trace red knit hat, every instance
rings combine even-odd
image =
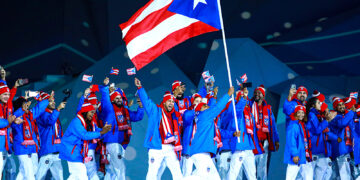
[[[305,106],[301,105],[297,105],[295,108],[295,112],[294,110],[295,115],[298,111],[304,111],[304,113],[306,113],[306,109]]]
[[[2,83],[0,83],[0,95],[7,92],[10,92],[10,90],[6,84]]]
[[[50,95],[48,93],[41,91],[39,95],[40,95],[40,99],[43,100],[49,99],[50,97]]]
[[[202,96],[197,93],[196,93],[192,95],[191,100],[191,104],[193,104],[194,100],[199,97],[202,98]]]
[[[79,114],[87,112],[94,110],[95,110],[94,106],[92,104],[88,103],[83,103],[85,104],[82,104],[81,110],[77,113]]]
[[[266,88],[265,90],[264,85],[261,85],[255,89],[254,92],[255,94],[255,91],[259,90],[263,95],[265,97]]]
[[[347,97],[343,99],[343,100],[345,104],[346,109],[350,109],[356,104],[356,100],[352,98]]]
[[[122,95],[118,92],[116,91],[112,91],[114,92],[110,93],[110,100],[111,102],[115,100],[114,99],[118,96],[122,97],[120,96]]]
[[[176,80],[176,82],[175,80],[172,84],[172,91],[174,91],[176,87],[181,86],[181,81]]]
[[[333,103],[333,108],[336,109],[336,107],[337,107],[339,103],[344,102],[341,98],[337,97],[333,97],[332,101]]]
[[[195,106],[195,111],[200,111],[203,106],[207,104],[203,102],[201,102],[199,103]]]
[[[296,94],[296,95],[301,91],[305,91],[308,96],[308,90],[303,86],[299,86],[301,87],[298,87]]]
[[[97,97],[95,93],[94,92],[90,92],[90,93],[87,98],[87,100],[90,104],[95,105],[99,104],[98,103]],[[115,95],[115,97],[114,100],[116,97]]]
[[[316,97],[320,102],[324,102],[325,100],[325,96],[318,91],[316,90],[314,90],[312,96],[312,97]]]
[[[169,100],[171,99],[175,101],[175,97],[168,91],[167,90],[163,96],[163,101],[162,102],[164,103]]]

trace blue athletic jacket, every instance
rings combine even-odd
[[[214,139],[215,135],[215,127],[214,120],[221,112],[225,107],[230,97],[228,94],[225,94],[218,102],[217,104],[212,106],[208,109],[204,111],[200,111],[195,113],[195,120],[197,124],[197,129],[196,131],[190,147],[190,154],[191,156],[198,153],[208,152],[209,153],[216,154],[217,148],[217,143]]]
[[[20,144],[24,141],[23,132],[23,122],[22,124],[18,124],[12,123],[12,126],[11,124],[14,140],[13,146],[15,155],[22,155],[36,153],[36,145],[27,145],[27,146]],[[31,111],[33,115],[33,119],[37,119],[41,116],[40,115],[44,113],[47,106],[48,106],[49,102],[48,100],[43,100],[30,110]],[[22,117],[25,112],[24,112],[22,108],[19,108],[18,110],[13,113],[17,117]],[[33,139],[39,148],[39,143],[36,137],[35,131],[31,132]],[[31,130],[33,129],[32,125],[29,119],[23,119],[27,121],[28,121]]]
[[[329,125],[327,121],[324,119],[320,123],[318,116],[321,116],[320,115],[319,111],[314,108],[311,108],[308,117],[308,121],[306,124],[306,126],[310,133],[312,145],[312,154],[317,155],[323,155],[326,157],[330,157],[331,155],[331,145],[330,141],[337,141],[337,135],[330,131]],[[327,127],[329,130],[329,132],[323,132]]]
[[[232,106],[231,104],[227,110],[223,112],[223,116],[221,120],[225,122],[222,123],[228,123],[228,129],[222,129],[222,133],[220,134],[224,135],[224,138],[229,138],[231,139],[230,143],[230,147],[233,153],[238,150],[242,151],[247,150],[252,150],[256,147],[254,147],[254,143],[251,137],[251,136],[252,135],[247,133],[244,115],[244,109],[246,105],[247,101],[246,99],[242,98],[236,103],[236,109],[238,124],[238,129],[241,133],[240,139],[240,143],[238,142],[238,138],[233,136],[233,134],[236,130],[235,122],[234,119],[234,115]],[[255,132],[255,128],[254,127],[253,132]],[[253,119],[251,116],[251,120],[253,121]]]
[[[40,135],[40,139],[41,143],[39,154],[40,157],[51,153],[59,152],[60,148],[61,148],[60,144],[54,144],[53,138],[55,138],[55,122],[56,124],[58,117],[59,119],[60,112],[57,110],[53,110],[53,112],[51,113],[46,111],[42,113],[39,117],[36,122],[38,126]],[[59,132],[61,135],[61,130]]]
[[[355,113],[352,111],[350,111],[344,115],[338,112],[338,114],[330,123],[331,131],[335,133],[336,135],[342,139],[343,140],[339,143],[335,140],[331,141],[332,149],[332,158],[336,158],[342,155],[347,154],[353,151],[353,147],[351,146],[346,145],[345,136],[345,127],[349,125],[351,130],[354,130],[353,125],[354,125],[353,121],[354,115]],[[353,131],[352,134],[354,134]]]
[[[354,117],[354,124],[353,128],[355,129],[353,129],[354,135],[353,133],[354,139],[354,159],[355,165],[356,165],[360,164],[360,130],[359,117],[360,116],[356,115]]]
[[[66,130],[66,131],[61,141],[60,156],[59,154],[60,159],[61,159],[72,162],[83,162],[84,158],[84,154],[81,152],[83,148],[84,140],[89,140],[101,138],[101,134],[100,133],[101,129],[97,128],[95,132],[91,131],[87,131],[82,124],[80,119],[76,116],[71,122]],[[108,132],[107,134],[111,133],[112,132]]]
[[[288,126],[286,130],[286,142],[284,156],[284,163],[286,164],[290,164],[295,165],[293,161],[293,157],[299,156],[299,163],[297,164],[306,164],[306,155],[304,141],[304,134],[300,124],[298,120],[293,120],[291,121],[290,121]]]
[[[107,86],[100,86],[99,84],[99,89],[101,93],[101,116],[103,119],[104,124],[111,124],[113,129],[108,133],[104,135],[104,142],[109,143],[119,143],[121,144],[124,140],[124,131],[119,131],[118,128],[114,111],[113,106],[110,100],[109,89]],[[136,122],[142,120],[144,115],[144,108],[142,108],[138,107],[137,111],[131,111],[127,106],[123,106],[128,110],[129,114],[131,123],[132,122]]]

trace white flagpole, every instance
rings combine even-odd
[[[230,71],[229,60],[228,56],[226,40],[225,36],[225,32],[223,22],[221,7],[220,0],[217,0],[219,13],[219,17],[221,25],[222,36],[224,47],[225,56],[227,68],[229,83],[230,87],[232,87],[232,80]],[[232,103],[234,114],[234,118],[236,129],[236,131],[239,131],[238,126],[237,115],[235,105],[234,94],[232,94],[231,99],[232,99]],[[240,139],[238,136],[238,143],[240,143]]]

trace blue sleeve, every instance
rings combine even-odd
[[[225,107],[230,97],[228,94],[225,94],[219,101],[216,105],[211,107],[203,112],[205,117],[207,117],[206,120],[210,120],[211,121],[217,116],[218,116]]]
[[[76,127],[72,128],[73,130],[73,134],[83,140],[90,140],[98,138],[101,136],[100,132],[94,131],[96,132],[90,131],[86,131],[86,130],[78,118],[76,118],[73,123],[73,125]]]
[[[137,111],[130,111],[129,109],[130,121],[134,122],[141,121],[143,119],[144,113],[144,108],[142,108],[138,107]]]
[[[214,106],[216,103],[216,99],[214,98],[210,98],[208,104],[210,107]]]
[[[236,111],[238,112],[239,111],[243,111],[246,105],[247,101],[245,98],[241,98],[236,105]],[[234,108],[230,107],[229,106],[229,110],[231,108],[232,109]]]
[[[291,157],[295,157],[300,155],[300,154],[296,139],[299,133],[297,128],[296,130],[296,126],[293,125],[290,129],[290,127],[288,127],[286,139],[286,142],[288,145]]]
[[[277,126],[274,115],[272,112],[272,109],[271,111],[271,117],[273,128],[274,140],[275,142],[279,142],[279,137],[277,129]]]
[[[193,120],[195,115],[195,111],[193,110],[186,110],[183,115],[183,123],[184,127],[186,127],[190,125],[192,120]]]
[[[328,127],[328,122],[326,120],[322,121],[319,125],[319,121],[317,117],[314,113],[309,113],[308,121],[307,123],[307,127],[312,134],[316,136],[319,136],[322,132],[322,131]]]
[[[4,119],[0,118],[0,128],[4,128],[8,126],[9,124],[8,120],[6,119]]]
[[[336,127],[341,129],[344,128],[349,125],[352,120],[353,122],[354,113],[353,111],[349,111],[344,117],[343,119],[342,115],[338,115],[331,121],[334,121],[335,124],[334,124]]]
[[[48,100],[43,100],[39,102],[36,106],[31,109],[32,115],[33,113],[33,118],[36,119],[38,119],[39,116],[44,113],[47,106],[48,106],[49,102]]]
[[[42,118],[43,122],[41,122],[45,125],[49,125],[48,126],[54,125],[59,117],[60,113],[59,111],[55,110],[54,109],[53,113],[47,113],[47,112],[42,114],[43,117]]]
[[[77,112],[76,110],[77,114],[81,109],[85,99],[84,95],[83,97],[82,95],[79,101],[79,103],[77,107]]]
[[[338,137],[336,134],[330,131],[331,132],[329,132],[325,135],[328,135],[328,139],[333,141],[337,141]]]
[[[205,86],[203,86],[203,87],[199,89],[198,93],[201,97],[202,95],[202,98],[205,98],[207,94],[207,91]]]
[[[155,103],[150,99],[149,98],[144,88],[140,88],[138,91],[138,95],[142,103],[144,108],[148,115],[150,115],[150,114],[155,112],[157,109],[157,107]]]
[[[297,104],[292,101],[289,101],[286,99],[283,106],[283,110],[284,114],[285,114],[289,116],[294,112],[296,105]]]
[[[110,100],[109,89],[109,87],[107,86],[103,86],[99,85],[99,90],[101,94],[101,102],[102,110],[104,113],[105,114],[110,114],[110,110],[113,108]]]

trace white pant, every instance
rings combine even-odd
[[[172,145],[164,145],[163,143],[161,150],[153,149],[149,149],[148,154],[149,157],[148,162],[148,170],[146,178],[148,180],[156,180],[158,176],[159,169],[162,162],[165,161],[166,165],[170,170],[172,175],[173,180],[182,179],[183,177],[181,172],[180,167],[179,161],[174,151],[174,146]]]
[[[288,164],[286,172],[286,180],[294,180],[296,179],[299,172],[300,170],[300,174],[302,177],[302,179],[309,180],[313,180],[313,171],[312,164],[307,162],[306,164],[296,165],[294,165]]]
[[[237,151],[232,154],[230,164],[230,168],[227,176],[227,180],[235,180],[239,173],[242,166],[243,165],[244,165],[245,173],[247,177],[247,179],[252,180],[256,180],[256,174],[255,157],[252,151],[253,150],[246,150],[244,151]]]
[[[226,177],[230,167],[231,155],[232,155],[231,151],[226,151],[228,152],[222,152],[221,154],[219,153],[217,157],[217,166],[219,173],[220,176],[222,180],[226,179]]]
[[[209,153],[198,153],[191,156],[192,159],[196,168],[196,171],[194,171],[193,176],[188,179],[199,179],[216,180],[220,180],[220,177],[218,173],[214,163]]]
[[[35,180],[35,174],[38,168],[38,155],[35,153],[30,154],[32,155],[18,155],[19,163],[20,164],[19,169],[18,176],[17,174],[16,180],[25,180],[23,179],[31,180]]]
[[[161,180],[161,178],[166,168],[166,164],[165,161],[163,161],[160,166],[158,172],[157,176],[157,180]],[[180,165],[181,167],[181,164]]]
[[[339,171],[340,176],[341,180],[349,180],[351,179],[350,162],[350,154],[344,154],[346,155],[342,155],[336,158],[336,161],[338,165]]]
[[[264,149],[264,153],[255,156],[256,172],[256,176],[258,180],[267,180],[267,168],[268,154],[268,150],[269,144],[267,140],[265,140],[264,143],[263,147]]]
[[[357,167],[355,166],[353,160],[352,163],[351,162],[353,168],[352,175],[354,180],[360,180],[360,165]]]
[[[319,156],[315,155],[313,155],[313,160],[311,163],[314,170],[314,179],[317,180],[329,180],[331,179],[332,171],[332,163],[330,158],[326,157]]]
[[[189,176],[192,174],[193,169],[193,165],[194,163],[191,157],[187,155],[188,156],[183,156],[181,160],[182,161],[181,165],[182,171],[182,173],[184,177]]]
[[[81,162],[73,162],[67,161],[70,175],[68,178],[68,180],[88,180],[88,178],[85,164]]]
[[[59,159],[59,154],[48,154],[46,155],[45,155],[40,158],[39,167],[36,174],[36,179],[38,180],[42,180],[45,178],[49,168],[52,175],[52,177],[56,180],[63,180],[63,170],[61,162],[61,159]]]
[[[124,161],[125,151],[121,144],[117,143],[107,143],[106,146],[107,153],[110,154],[106,157],[108,157],[109,162],[106,166],[107,171],[105,177],[106,179],[110,179],[125,180],[125,174],[126,170]]]
[[[92,160],[86,163],[85,164],[87,171],[87,175],[90,179],[91,180],[99,180],[99,177],[97,173],[97,165],[95,159],[96,161],[95,156],[95,151],[93,149],[89,149],[87,156],[90,157],[92,157]]]
[[[4,166],[3,171],[5,171],[4,174],[4,179],[9,180],[15,180],[17,175],[17,167],[13,156],[10,154],[6,152],[3,152]]]

